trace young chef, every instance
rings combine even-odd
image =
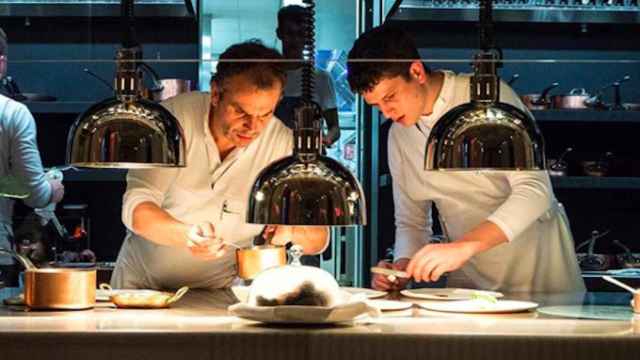
[[[411,38],[399,29],[382,26],[361,35],[349,53],[349,59],[407,59],[403,62],[348,62],[348,80],[353,90],[361,94],[367,103],[378,108],[387,118],[393,121],[388,140],[388,159],[393,181],[396,231],[394,263],[380,262],[378,266],[406,271],[417,281],[436,281],[447,272],[447,286],[508,291],[557,292],[585,291],[576,259],[573,240],[565,212],[555,198],[547,172],[429,172],[424,170],[425,146],[430,131],[439,118],[452,108],[470,100],[469,76],[445,71],[431,71],[419,60],[420,56]],[[449,236],[449,243],[429,244],[432,233],[431,208],[433,203],[439,211]],[[386,275],[375,275],[371,283],[374,288],[383,290],[404,288],[408,280],[402,278],[390,283]],[[500,90],[501,100],[527,111],[511,88],[502,82]]]
[[[236,276],[235,247],[249,247],[254,237],[262,232],[264,226],[247,224],[245,218],[248,196],[254,179],[261,170],[273,161],[292,154],[292,132],[272,114],[281,95],[286,76],[279,62],[281,54],[255,41],[232,45],[221,54],[216,73],[211,82],[211,93],[192,92],[167,100],[163,104],[180,121],[186,141],[186,167],[128,171],[127,188],[123,201],[122,218],[128,232],[118,257],[111,284],[114,288],[135,288],[174,289],[185,285],[194,288],[219,288],[229,286]],[[302,245],[306,253],[319,253],[325,248],[328,237],[326,227],[280,227],[276,228],[272,243],[283,244],[289,241]],[[265,62],[241,61],[244,59],[265,59]]]
[[[64,195],[64,186],[60,180],[46,180],[37,144],[36,122],[26,106],[5,96],[0,93],[0,179],[11,177],[21,179],[29,191],[30,195],[22,201],[27,205],[34,208],[43,208],[50,204],[60,202]],[[13,235],[12,220],[14,200],[0,196],[0,247],[11,248]],[[17,272],[13,265],[15,260],[8,256],[0,256],[0,279],[6,281],[7,285],[17,286]],[[8,43],[5,32],[0,28],[0,81],[6,74],[7,67]]]

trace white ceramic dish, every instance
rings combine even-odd
[[[352,295],[360,294],[364,294],[368,299],[374,299],[383,297],[387,295],[388,293],[384,291],[380,291],[367,288],[347,287],[341,287],[341,289],[351,294]]]
[[[502,293],[497,292],[480,290],[457,288],[421,288],[419,289],[406,289],[401,291],[401,295],[411,298],[430,300],[468,300],[472,299],[474,295],[486,295],[491,297],[500,298],[504,296]]]
[[[247,320],[255,321],[274,324],[332,324],[349,323],[361,319],[365,319],[367,315],[374,316],[379,316],[379,310],[369,305],[364,301],[355,301],[331,307],[307,306],[252,306],[246,303],[240,303],[230,306],[228,309],[231,314]]]
[[[378,300],[367,300],[368,304],[382,311],[397,311],[409,309],[413,306],[413,303],[409,302],[390,300],[376,299]]]
[[[525,301],[507,300],[499,300],[495,303],[488,302],[484,300],[464,300],[460,301],[433,302],[427,303],[417,303],[422,308],[434,311],[458,313],[472,313],[476,314],[491,313],[514,313],[527,311],[538,307],[537,303]]]

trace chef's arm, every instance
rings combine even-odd
[[[546,212],[551,210],[555,201],[549,177],[547,171],[525,172],[514,171],[507,173],[507,179],[511,188],[511,192],[507,199],[486,219],[500,228],[509,241],[514,240]]]
[[[188,239],[187,234],[192,226],[179,221],[173,217],[166,211],[162,209],[154,203],[147,201],[137,205],[133,211],[132,220],[132,230],[137,234],[159,245],[184,247]]]
[[[488,250],[500,244],[508,242],[507,236],[500,227],[490,221],[485,221],[465,234],[458,240],[456,242],[466,250],[469,258],[477,254]]]
[[[127,177],[127,190],[123,196],[122,221],[129,230],[157,244],[172,246],[182,246],[186,244],[189,225],[179,221],[161,207],[167,192],[177,175],[177,168],[160,168],[158,169],[129,170]]]

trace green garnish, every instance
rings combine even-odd
[[[480,292],[476,292],[472,293],[471,298],[473,300],[479,300],[494,304],[498,302],[497,298],[493,296],[486,293]]]

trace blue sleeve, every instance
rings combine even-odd
[[[36,135],[36,125],[33,117],[26,107],[20,105],[13,114],[13,121],[10,122],[13,126],[13,134],[10,145],[11,172],[13,176],[23,180],[29,189],[30,196],[23,201],[30,207],[39,208],[46,206],[50,201],[52,189],[48,181],[46,180],[37,144]]]

